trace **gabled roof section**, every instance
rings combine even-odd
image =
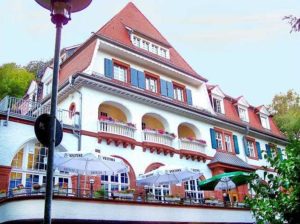
[[[270,114],[266,107],[263,105],[260,106],[256,108],[258,112],[267,116],[271,115]]]
[[[240,105],[248,108],[250,106],[248,102],[247,101],[244,96],[241,96],[236,99],[238,105]]]
[[[220,163],[233,166],[242,168],[252,170],[256,170],[252,166],[245,162],[241,159],[235,155],[227,153],[221,152],[216,152],[213,158],[209,164],[210,165],[211,163],[211,165],[216,163]]]
[[[218,85],[214,86],[211,86],[209,90],[210,90],[210,93],[216,96],[218,96],[222,98],[224,98],[226,96]]]
[[[99,30],[95,33],[98,35],[107,38],[111,41],[125,46],[137,52],[160,61],[191,76],[206,82],[207,80],[195,72],[192,68],[180,55],[162,35],[152,24],[140,11],[134,4],[130,2],[117,14]],[[131,41],[129,32],[128,27],[133,30],[133,32],[141,33],[142,34],[150,39],[167,46],[170,53],[170,59],[163,58],[155,54],[144,50],[133,45]]]

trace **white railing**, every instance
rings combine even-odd
[[[172,147],[172,142],[174,138],[172,135],[168,134],[162,134],[158,133],[155,131],[148,130],[144,130],[143,133],[143,141],[148,142],[156,143],[166,145]]]
[[[198,142],[197,140],[181,139],[178,140],[179,144],[179,149],[191,150],[194,151],[202,153],[205,153],[205,146],[206,144]]]
[[[105,120],[99,120],[99,132],[103,132],[113,134],[119,135],[131,138],[134,138],[134,133],[136,129],[136,128],[125,123],[113,121]]]
[[[6,97],[1,100],[0,103],[0,112],[5,112],[8,117],[11,116],[15,116],[23,118],[31,119],[35,119],[40,115],[45,113],[49,114],[50,112],[50,106],[48,105],[41,105],[41,103],[37,102],[27,99],[21,99],[19,98],[6,96]],[[64,125],[68,125],[76,127],[80,126],[79,125],[79,113],[76,113],[72,116],[70,116],[70,111],[66,110],[58,109],[57,112],[57,119]]]

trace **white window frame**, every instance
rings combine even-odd
[[[151,77],[146,75],[146,90],[150,90],[149,91],[157,93],[158,92],[157,83],[158,83],[156,78]]]
[[[223,134],[221,132],[217,131],[215,131],[216,135],[217,149],[223,150]]]
[[[127,68],[121,65],[114,63],[113,66],[113,73],[114,79],[124,82],[127,82]],[[125,72],[122,72],[123,71]]]
[[[232,153],[233,151],[231,139],[231,135],[229,135],[225,133],[224,135],[225,149],[226,151]]]
[[[128,178],[124,177],[123,178],[127,179],[127,183],[122,181],[122,177],[123,173],[119,173],[121,174],[113,175],[103,175],[103,176],[107,176],[109,178],[106,180],[102,180],[102,175],[100,178],[101,178],[101,186],[104,186],[104,188],[107,192],[108,190],[109,196],[113,195],[111,193],[114,191],[120,191],[124,190],[129,189],[130,185],[130,182],[128,173],[126,173],[127,177]],[[114,181],[112,180],[114,176],[117,176],[118,180],[119,181]],[[115,189],[114,186],[117,186]]]
[[[174,86],[174,99],[178,100],[179,101],[184,102],[184,89],[176,86]]]
[[[249,152],[249,156],[255,158],[256,156],[255,152],[255,148],[254,144],[255,144],[253,141],[249,140],[247,140],[247,145]]]
[[[196,180],[192,180],[184,182],[185,196],[185,198],[190,199],[197,203],[200,203],[204,198],[204,191],[200,190],[200,186],[198,185],[197,178]]]
[[[238,106],[238,110],[239,116],[242,121],[249,122],[248,108],[240,106]]]
[[[269,119],[268,116],[260,114],[260,118],[262,127],[266,129],[270,129]]]
[[[212,102],[213,108],[216,113],[224,114],[224,105],[223,98],[212,96]],[[219,102],[219,105],[217,105],[215,106],[215,105],[214,101]],[[218,108],[214,108],[216,107],[217,107]],[[219,109],[221,110],[218,110]]]
[[[156,43],[151,42],[151,41],[141,37],[135,34],[131,34],[131,40],[133,45],[140,48],[153,53],[167,59],[170,59],[170,54],[169,49],[166,48]]]
[[[147,192],[153,194],[156,199],[160,201],[164,201],[164,197],[167,195],[171,194],[170,187],[170,185],[161,185],[157,186],[153,185],[151,186],[145,186],[146,193]]]

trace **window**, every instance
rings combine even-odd
[[[224,135],[225,137],[225,150],[228,152],[233,152],[232,147],[231,140],[231,136],[226,134]]]
[[[213,105],[214,111],[218,113],[222,113],[221,100],[219,99],[213,98]]]
[[[145,186],[146,193],[149,194],[153,194],[156,199],[162,201],[164,200],[164,196],[165,196],[170,194],[170,185],[162,185],[158,186],[152,185],[154,186]]]
[[[246,109],[241,107],[238,107],[239,116],[241,120],[248,122],[248,114]]]
[[[45,157],[46,159],[47,154],[47,150],[46,148],[41,146],[42,145],[38,143],[35,145],[35,149],[31,152],[28,153],[28,157],[27,168],[29,169],[42,170],[46,170],[46,165],[44,162]]]
[[[230,153],[234,153],[233,137],[232,133],[226,130],[221,129],[216,127],[217,128],[214,128],[217,149],[222,151]]]
[[[158,91],[157,85],[158,81],[157,83],[157,78],[156,78],[149,76],[146,75],[146,90],[150,90],[149,91],[157,93]]]
[[[260,115],[261,123],[263,128],[270,129],[268,117],[266,116]]]
[[[169,50],[165,47],[159,45],[159,44],[151,42],[150,40],[145,40],[147,39],[138,36],[134,34],[132,34],[132,39],[131,37],[132,43],[133,45],[137,47],[141,48],[149,52],[153,53],[162,57],[170,59],[169,58]]]
[[[52,91],[52,80],[51,80],[45,84],[45,96],[49,95]]]
[[[222,133],[218,132],[216,132],[216,138],[217,144],[217,148],[222,150],[223,148],[223,146]]]
[[[156,54],[158,54],[158,46],[153,44],[152,45],[152,52]]]
[[[165,59],[167,56],[167,51],[165,49],[161,48],[160,49],[160,56],[164,57]]]
[[[143,41],[142,43],[144,44],[142,45],[143,49],[144,49],[148,51],[149,51],[149,44],[150,46],[149,42],[148,42],[144,40]]]
[[[22,184],[26,187],[31,188],[34,184],[38,184],[43,185],[46,181],[46,164],[44,163],[44,159],[47,154],[47,149],[39,143],[35,143],[29,142],[24,145],[18,152],[13,159],[11,163],[12,171],[10,175],[9,189],[15,189],[18,185]],[[60,172],[60,173],[54,172],[54,184],[56,184],[62,180],[58,178],[63,178],[63,183],[66,182],[71,183],[70,178],[70,174]]]
[[[13,162],[12,160],[11,166],[14,168],[22,168],[23,160],[23,153],[24,149],[22,148],[15,156],[13,159]]]
[[[247,145],[249,152],[249,156],[255,158],[256,157],[255,150],[254,141],[250,140],[247,139]]]
[[[184,102],[184,89],[181,87],[174,85],[174,99]]]
[[[135,36],[133,38],[133,44],[138,47],[141,47],[141,39]]]
[[[114,73],[113,71],[114,75],[114,79],[116,79],[123,82],[127,82],[127,80],[128,68],[122,65],[121,65],[114,63],[114,68],[113,66]]]
[[[109,192],[109,194],[114,191],[118,191],[125,190],[129,188],[129,181],[128,174],[126,173],[120,173],[122,174],[112,175],[101,175],[101,185],[105,190],[105,191]]]
[[[203,191],[200,190],[200,186],[198,186],[197,181],[198,180],[192,180],[184,182],[185,193],[185,197],[188,199],[190,199],[198,203],[202,200],[203,200]]]

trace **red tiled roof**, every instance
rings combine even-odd
[[[130,2],[117,14],[99,30],[95,33],[99,35],[107,38],[114,42],[124,45],[127,47],[151,57],[152,57],[181,70],[189,75],[202,80],[207,82],[207,80],[195,72],[192,68],[179,54],[162,35],[151,23],[137,8],[134,4]],[[133,45],[130,39],[129,33],[126,27],[133,29],[135,31],[140,33],[157,42],[169,47],[170,59],[166,59],[155,54],[144,50]]]
[[[61,64],[61,68],[59,74],[59,83],[61,84],[67,80],[69,76],[70,76],[78,72],[81,72],[89,66],[91,62],[95,48],[96,44],[96,39],[92,40],[91,38],[92,41],[88,41],[81,46],[79,48],[76,52],[74,52],[73,56],[69,58],[63,63]]]
[[[257,107],[249,106],[248,109],[249,120],[249,124],[250,128],[253,128],[261,132],[268,133],[278,137],[284,137],[284,136],[280,131],[274,122],[271,116],[269,116],[270,130],[270,131],[262,127],[260,119],[258,114],[257,113],[257,108],[258,108],[262,107]],[[241,120],[239,116],[236,104],[238,98],[233,98],[227,95],[224,99],[225,118],[231,121],[233,121],[237,123],[243,124],[247,123]],[[208,85],[212,88],[209,88],[208,92],[210,93],[213,88],[213,86],[214,85]],[[224,117],[224,115],[217,115],[220,116]]]

